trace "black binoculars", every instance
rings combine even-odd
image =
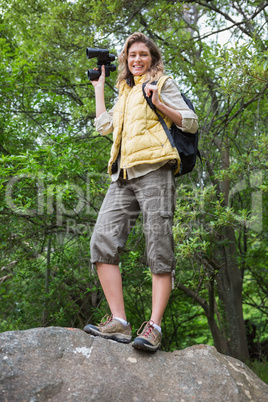
[[[115,60],[115,55],[111,54],[109,54],[109,50],[107,49],[93,48],[86,48],[86,52],[87,56],[88,59],[97,57],[97,65],[98,69],[96,70],[88,70],[88,72],[87,72],[89,80],[93,81],[98,79],[100,77],[101,73],[101,66],[104,65],[105,67],[105,77],[109,77],[110,76],[110,72],[112,72],[116,71],[116,66],[110,63]]]

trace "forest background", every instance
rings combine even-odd
[[[0,11],[1,80],[0,163],[0,231],[0,331],[20,330],[41,326],[63,326],[83,328],[86,323],[99,321],[108,309],[95,272],[91,270],[89,243],[98,212],[109,182],[106,170],[112,140],[110,136],[103,138],[94,129],[95,106],[94,89],[87,77],[87,70],[96,66],[96,59],[86,59],[86,47],[108,48],[112,54],[118,55],[127,36],[136,31],[142,31],[153,39],[161,49],[167,73],[175,79],[179,87],[194,103],[200,126],[200,148],[204,165],[198,164],[192,173],[177,179],[177,205],[174,222],[175,251],[177,263],[175,286],[163,321],[163,350],[170,351],[201,343],[213,344],[220,351],[250,363],[267,382],[268,376],[264,369],[268,351],[267,319],[268,275],[267,269],[268,249],[267,110],[268,63],[267,40],[267,1],[191,1],[65,0],[1,0]],[[147,263],[140,218],[130,236],[121,260],[127,316],[135,331],[150,316],[151,276]],[[116,72],[106,79],[106,106],[110,109],[117,94],[115,86]]]

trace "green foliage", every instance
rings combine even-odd
[[[267,361],[259,361],[255,360],[255,361],[248,363],[249,368],[263,381],[267,384],[268,384],[268,368]]]
[[[198,343],[215,343],[211,330],[212,320],[221,333],[232,326],[229,311],[231,300],[222,296],[223,276],[231,274],[231,285],[237,286],[235,280],[237,271],[243,283],[240,295],[245,318],[256,326],[255,344],[267,341],[267,199],[268,144],[267,139],[267,28],[265,10],[253,1],[242,3],[222,1],[185,3],[170,1],[87,0],[65,1],[3,0],[1,6],[0,37],[0,152],[0,231],[1,274],[0,279],[0,331],[23,329],[41,325],[82,326],[87,322],[99,321],[107,312],[108,307],[95,273],[91,273],[89,243],[99,209],[109,183],[106,172],[112,138],[99,136],[94,127],[95,108],[94,89],[87,79],[86,70],[95,66],[96,60],[86,58],[86,47],[108,47],[112,53],[118,54],[127,36],[134,31],[141,31],[153,38],[161,49],[167,73],[173,76],[180,88],[193,99],[200,122],[200,147],[203,158],[203,172],[198,166],[191,175],[178,179],[176,212],[174,222],[175,251],[177,266],[175,286],[163,322],[164,350],[172,350]],[[144,239],[139,220],[130,236],[121,260],[127,315],[135,330],[151,315],[151,277],[146,258]],[[116,74],[111,74],[106,85],[106,106],[110,109],[117,94],[115,86]],[[229,38],[224,45],[220,40],[226,32]]]

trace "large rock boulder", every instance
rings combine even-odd
[[[182,401],[196,401],[205,402],[212,401],[237,402],[245,401],[268,402],[268,386],[263,382],[245,365],[236,359],[219,354],[214,347],[199,345],[171,353],[159,351],[153,355],[135,350],[130,346],[91,336],[77,329],[50,327],[19,331],[0,333],[0,402],[10,402],[75,401],[80,402],[87,401],[125,401]]]

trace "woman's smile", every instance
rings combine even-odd
[[[151,66],[152,62],[152,59],[149,48],[142,42],[136,42],[129,48],[128,55],[128,67],[131,73],[135,76],[142,75],[146,73]]]

